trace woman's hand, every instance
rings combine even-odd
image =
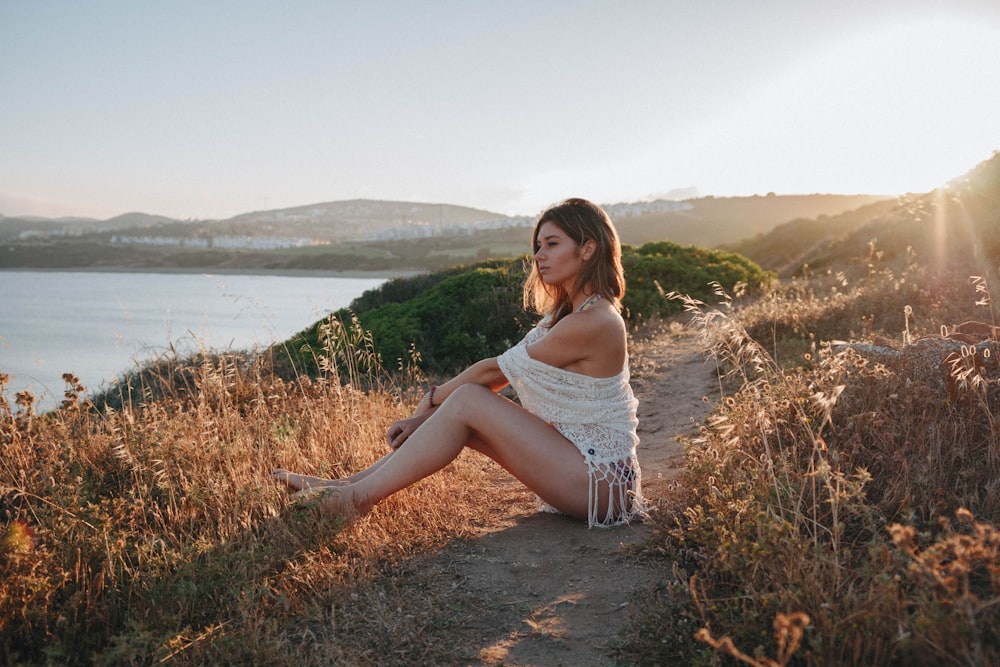
[[[387,442],[392,449],[398,449],[405,441],[430,415],[428,414],[419,414],[412,417],[395,421],[390,426],[386,435]]]

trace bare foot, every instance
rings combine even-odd
[[[317,489],[343,486],[350,483],[344,480],[336,480],[293,473],[283,469],[277,469],[271,472],[272,479],[283,483],[291,489],[295,491],[305,491],[313,489]]]
[[[303,489],[295,493],[293,497],[298,501],[318,501],[324,510],[332,515],[342,517],[350,521],[355,519],[367,513],[371,508],[360,508],[354,500],[353,495],[345,484],[338,487],[325,486]]]

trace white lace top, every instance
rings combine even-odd
[[[638,402],[634,397],[629,381],[628,359],[618,375],[606,378],[596,378],[549,365],[531,358],[527,352],[527,346],[543,337],[548,330],[544,321],[526,335],[522,341],[497,358],[500,369],[516,392],[523,407],[552,425],[578,448],[587,463],[590,475],[589,502],[589,526],[605,527],[629,522],[645,513],[640,484],[640,469],[636,455],[638,420],[636,416]],[[609,492],[607,511],[599,517],[599,494],[603,491]]]

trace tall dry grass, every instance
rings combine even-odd
[[[98,410],[87,398],[78,378],[67,376],[66,398],[58,410],[36,415],[32,395],[8,395],[4,375],[0,381],[0,664],[410,664],[434,661],[453,650],[446,630],[455,617],[449,602],[428,595],[416,601],[401,581],[420,577],[403,563],[470,531],[483,506],[500,505],[500,488],[489,484],[497,469],[479,458],[462,457],[445,471],[382,503],[371,516],[348,526],[311,506],[291,503],[285,491],[270,482],[269,473],[275,466],[335,477],[363,468],[385,453],[384,430],[391,421],[409,414],[424,379],[409,367],[386,373],[363,333],[350,325],[330,321],[320,377],[281,379],[266,356],[209,355],[167,360],[123,383],[119,397]]]
[[[905,338],[915,310],[938,324],[925,328],[933,332],[956,321],[957,305],[944,299],[934,313],[898,305],[899,337],[883,330],[866,332],[880,344],[834,345],[820,342],[827,336],[845,337],[845,329],[883,318],[900,291],[911,298],[926,289],[886,273],[871,276],[850,297],[835,289],[820,298],[813,285],[791,284],[790,290],[741,309],[723,293],[718,308],[688,299],[685,304],[708,349],[727,370],[720,406],[690,443],[686,485],[657,514],[653,547],[672,563],[670,583],[650,597],[626,652],[636,664],[719,664],[720,659],[757,665],[1000,665],[1000,535],[995,527],[1000,517],[1000,375],[996,371],[997,339],[944,358],[913,331]],[[962,280],[939,293],[966,293],[963,317],[992,317],[992,306],[980,287]],[[772,350],[785,354],[794,364],[776,364]],[[793,327],[798,344],[782,346]],[[882,290],[882,308],[875,305],[877,291]]]
[[[856,264],[845,266],[842,270],[815,272],[806,269],[801,276],[783,281],[764,298],[739,305],[740,321],[749,335],[781,366],[798,365],[823,341],[843,340],[876,342],[898,347],[919,337],[937,334],[943,323],[956,324],[968,319],[979,319],[995,323],[998,311],[990,304],[977,305],[982,296],[973,280],[964,275],[949,274],[929,268],[910,250],[899,262],[884,262],[876,241],[871,241],[865,256]]]

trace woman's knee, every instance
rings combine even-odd
[[[501,402],[510,403],[507,399],[496,394],[488,388],[477,384],[467,384],[459,387],[448,396],[439,409],[443,417],[453,420],[463,424],[474,432],[480,432],[484,429],[489,430],[491,421],[504,406]]]
[[[461,409],[466,409],[472,407],[480,407],[491,401],[500,398],[488,388],[477,384],[466,384],[459,387],[453,391],[442,405],[442,408]]]

